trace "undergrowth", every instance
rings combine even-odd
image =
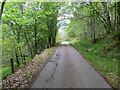
[[[70,45],[77,49],[88,61],[92,66],[96,68],[96,70],[100,72],[113,88],[118,88],[119,84],[118,83],[119,78],[118,71],[119,71],[118,68],[118,61],[119,63],[118,59],[119,55],[118,48],[116,45],[117,45],[117,42],[112,39],[115,35],[111,34],[106,37],[106,38],[101,40],[97,43],[93,44],[87,41],[77,40],[70,43]]]

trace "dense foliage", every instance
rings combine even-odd
[[[11,64],[14,60],[14,64],[18,67],[22,64],[26,64],[27,62],[27,58],[32,58],[46,48],[53,46],[56,44],[56,36],[58,29],[57,25],[58,21],[57,19],[58,15],[58,11],[60,7],[61,3],[43,2],[33,2],[27,1],[29,2],[5,2],[4,4],[4,8],[2,16],[2,44],[1,42],[2,48],[2,60],[3,66],[10,63],[10,59],[11,61],[12,59]],[[14,68],[13,66],[12,68]],[[13,70],[12,72],[14,72]]]
[[[76,38],[78,39],[70,44],[77,49],[98,71],[105,77],[112,87],[117,88],[118,88],[120,84],[119,82],[120,74],[119,69],[120,51],[119,46],[120,48],[120,2],[73,2],[71,6],[72,12],[74,16],[69,20],[72,22],[70,22],[69,26],[66,30],[69,36],[69,37]]]
[[[88,40],[94,43],[98,41],[98,39],[100,39],[107,35],[108,34],[114,31],[119,31],[120,27],[120,17],[119,19],[120,15],[119,13],[120,9],[120,2],[76,2],[71,4],[73,5],[71,6],[73,15],[75,16],[73,17],[72,17],[70,21],[72,22],[70,23],[67,31],[69,36],[74,37],[79,37],[85,40]]]
[[[118,50],[120,43],[120,39],[119,41],[120,35],[120,2],[75,2],[67,4],[58,2],[34,2],[30,1],[24,2],[5,2],[7,0],[3,0],[5,1],[1,3],[0,18],[0,28],[2,25],[2,42],[0,42],[0,48],[2,45],[2,71],[0,67],[0,73],[4,71],[9,71],[12,73],[17,69],[21,67],[21,65],[25,64],[32,58],[37,54],[41,53],[44,49],[56,45],[56,37],[59,27],[57,26],[64,26],[64,28],[68,27],[67,28],[66,30],[69,37],[80,39],[81,40],[76,43],[72,45],[76,47],[79,48],[84,52],[92,52],[93,56],[91,54],[87,57],[95,57],[99,54],[101,58],[101,56],[105,57],[109,56],[111,61],[111,62],[116,61],[115,66],[119,57],[119,50]],[[11,73],[6,73],[3,75],[3,79],[8,75]],[[58,23],[58,17],[60,17],[61,23]],[[70,24],[66,23],[68,19],[70,19]],[[12,72],[9,70],[10,66],[12,71]],[[58,33],[58,37],[61,38],[59,34]],[[117,70],[114,72],[117,73]],[[66,33],[64,33],[65,35],[66,37]],[[1,22],[2,19],[2,24]],[[115,86],[118,84],[114,85]]]

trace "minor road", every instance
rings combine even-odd
[[[109,85],[98,72],[96,72],[92,66],[88,64],[84,58],[80,55],[78,51],[77,51],[72,47],[68,45],[60,45],[56,51],[53,56],[45,67],[40,74],[33,85],[32,84],[32,88],[112,88]]]

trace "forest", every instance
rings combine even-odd
[[[76,2],[72,4],[72,10],[74,17],[71,17],[70,19],[70,23],[68,24],[68,28],[66,29],[66,33],[67,31],[69,37],[71,37],[72,38],[67,38],[73,41],[69,44],[71,45],[77,49],[97,70],[101,72],[101,73],[107,80],[111,85],[111,86],[115,88],[119,87],[120,83],[119,84],[120,80],[119,78],[120,76],[120,67],[119,69],[120,63],[119,64],[120,57],[120,49],[119,51],[120,43],[120,2],[111,2],[113,3],[107,2],[103,2],[97,3],[99,2],[81,3]]]
[[[1,80],[0,81],[6,80],[7,77],[21,68],[25,67],[31,60],[46,49],[58,45],[58,42],[62,42],[61,38],[60,40],[59,29],[64,26],[63,31],[67,33],[68,38],[65,40],[71,42],[70,45],[81,51],[82,55],[86,57],[93,65],[94,66],[105,75],[110,83],[115,88],[119,87],[119,79],[120,73],[118,72],[119,70],[119,65],[120,49],[119,51],[120,43],[120,2],[36,2],[32,1],[22,2],[8,2],[5,0],[2,2],[0,2],[1,6],[0,13],[0,31],[1,29],[0,36],[1,40],[0,41],[0,45],[1,51],[0,62],[2,63],[0,66],[0,76]],[[65,21],[66,20],[70,21],[69,22],[69,23]],[[102,59],[99,61],[100,57]],[[14,86],[16,87],[20,86],[19,84],[18,86]],[[99,69],[99,65],[101,65],[100,67]]]
[[[4,12],[2,19],[2,52],[3,56],[2,57],[3,60],[2,63],[6,63],[10,61],[10,59],[14,59],[15,60],[17,65],[19,66],[22,62],[24,64],[26,63],[26,59],[24,58],[32,58],[36,55],[35,54],[39,53],[44,49],[52,46],[55,45],[55,39],[57,31],[57,25],[56,27],[57,21],[57,17],[58,13],[57,9],[59,8],[57,3],[41,3],[37,2],[33,3],[24,3],[26,2],[20,3],[10,3],[6,2]],[[52,8],[49,8],[50,7]]]

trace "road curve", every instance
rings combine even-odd
[[[98,72],[96,72],[92,66],[88,64],[84,58],[80,55],[78,51],[75,50],[72,46],[66,45],[62,45],[60,46],[59,46],[55,53],[48,63],[42,71],[38,77],[35,82],[32,86],[32,88],[112,88],[109,85]]]

